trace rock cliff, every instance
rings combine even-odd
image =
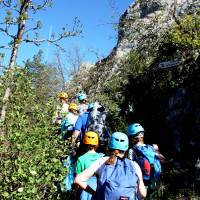
[[[149,52],[153,50],[156,55],[158,45],[162,38],[162,37],[171,26],[174,21],[179,17],[185,13],[194,12],[200,7],[199,1],[195,0],[138,0],[132,3],[121,17],[119,22],[118,31],[118,40],[116,45],[113,49],[111,53],[104,59],[96,63],[96,71],[97,83],[93,88],[92,92],[101,88],[101,85],[111,78],[113,74],[117,73],[120,62],[126,57],[129,52],[135,49],[141,52],[145,55],[149,54]]]

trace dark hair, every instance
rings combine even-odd
[[[94,145],[86,144],[83,143],[80,147],[79,150],[80,148],[80,154],[82,155],[89,151],[89,150],[93,150],[94,148],[95,152],[98,146]]]
[[[92,149],[96,150],[98,147],[98,145],[92,145],[88,144],[90,145],[85,144],[87,149],[90,150],[94,150]]]

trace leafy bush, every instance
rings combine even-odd
[[[5,135],[0,138],[0,153],[0,199],[53,199],[58,198],[54,181],[63,181],[63,175],[68,173],[61,167],[60,156],[68,154],[67,149],[60,141],[59,135],[53,135],[54,128],[51,124],[53,114],[55,107],[53,99],[49,99],[46,103],[40,103],[36,94],[36,89],[33,85],[32,78],[26,69],[16,68],[14,79],[12,83],[12,92],[7,113],[5,131]],[[59,169],[61,169],[60,175],[55,172]]]

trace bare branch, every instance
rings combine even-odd
[[[63,73],[64,69],[64,65],[63,67],[60,56],[60,52],[58,50],[55,54],[57,61],[58,65],[57,66],[58,69],[60,74],[61,74],[62,80],[62,88],[64,89],[65,84],[64,71]]]
[[[46,42],[50,43],[54,45],[63,51],[65,51],[64,48],[63,48],[57,43],[61,40],[65,38],[73,36],[77,36],[81,34],[82,32],[80,23],[78,19],[76,17],[74,20],[74,25],[72,29],[72,31],[66,31],[66,27],[63,27],[63,32],[56,37],[54,36],[56,35],[52,34],[51,38],[39,39],[32,39],[26,38],[22,39],[22,42],[31,43],[32,43],[37,46],[39,46],[43,43]]]
[[[13,7],[8,8],[10,9],[17,12],[17,13],[21,13],[20,12],[17,8]]]
[[[98,51],[91,48],[89,48],[88,51],[94,54],[95,54],[95,55],[97,59],[97,61],[99,61],[103,59],[105,57],[102,55],[100,55]]]
[[[52,2],[52,0],[46,0],[42,2],[44,3],[40,5],[39,4],[38,9],[41,9],[51,4]]]
[[[5,7],[6,7],[10,8],[11,6],[11,0],[6,0],[8,1],[3,0],[2,3],[4,6]]]
[[[65,50],[62,46],[57,43],[51,42],[53,43],[49,42],[58,48],[62,51],[65,52]]]
[[[0,49],[12,49],[12,46],[8,46],[10,45],[6,46],[2,45],[4,46],[0,46]]]
[[[1,0],[0,2],[0,8],[1,10],[4,6]]]
[[[79,46],[75,45],[76,46],[71,47],[69,51],[68,51],[66,55],[66,59],[65,60],[67,61],[66,65],[67,63],[68,75],[71,76],[72,76],[77,73],[80,69],[83,63],[84,57],[85,55],[81,52],[81,48]]]
[[[112,17],[116,16],[114,17],[119,16],[120,16],[120,13],[116,5],[116,1],[114,0],[108,0],[108,3],[113,12],[114,16]]]
[[[39,10],[41,10],[49,6],[50,4],[51,6],[52,0],[44,0],[42,4],[41,5],[37,4],[33,4],[33,2],[30,7],[34,12],[35,13]]]
[[[28,38],[21,40],[27,43],[32,43],[36,45],[37,46],[39,46],[41,43],[48,42],[55,45],[56,46],[60,48],[60,45],[56,42],[58,42],[64,38],[70,37],[72,36],[76,36],[80,34],[82,32],[80,31],[74,31],[70,32],[72,31],[66,32],[66,31],[62,33],[57,37],[55,38],[53,37],[49,39],[45,38],[47,39],[28,39]]]
[[[32,27],[26,30],[24,33],[25,34],[32,31],[35,31],[41,28],[38,26],[38,24],[34,27]]]
[[[8,1],[0,1],[0,9],[5,8],[9,8],[11,10],[15,11],[19,13],[19,9],[18,11],[17,6],[12,6],[11,0],[6,0]]]
[[[18,24],[18,22],[16,21],[11,21],[7,22],[3,21],[5,22],[0,22],[0,25],[4,25],[8,26],[9,24],[9,26]]]
[[[0,27],[0,32],[3,32],[8,36],[14,39],[15,37],[15,36],[9,33],[8,28],[7,26],[5,29]]]

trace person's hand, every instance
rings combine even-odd
[[[153,145],[154,150],[158,151],[159,149],[157,144],[153,144],[152,147]]]
[[[80,142],[77,142],[76,145],[77,148],[79,148],[80,144]]]

